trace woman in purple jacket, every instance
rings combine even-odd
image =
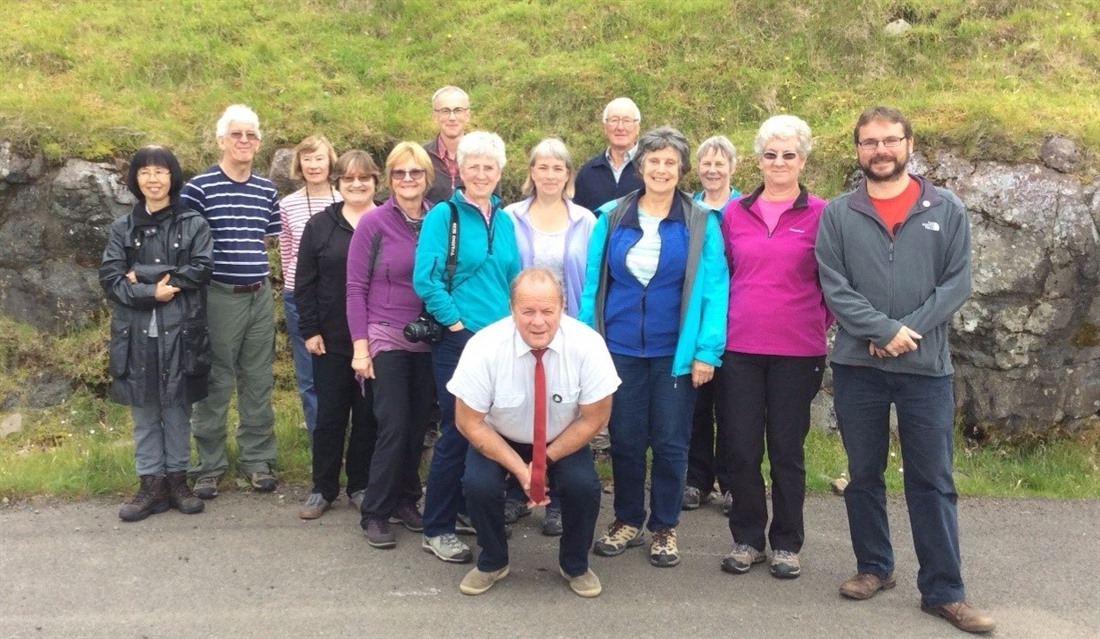
[[[408,342],[402,329],[419,316],[423,304],[411,285],[414,257],[422,220],[430,205],[424,196],[433,179],[433,167],[427,152],[415,142],[401,142],[389,153],[383,175],[392,195],[358,226],[352,239],[347,264],[347,319],[353,342],[352,367],[359,376],[371,380],[378,431],[366,492],[361,503],[361,524],[370,546],[377,548],[393,548],[397,541],[390,524],[400,524],[415,532],[423,531],[423,519],[416,505],[423,493],[418,472],[422,445],[434,400],[434,385],[429,342]]]
[[[825,332],[831,320],[820,289],[814,247],[820,215],[826,203],[799,183],[800,172],[812,147],[809,125],[795,116],[779,115],[765,121],[755,137],[754,148],[763,177],[763,186],[724,207],[722,229],[730,273],[726,353],[723,357],[719,411],[727,430],[725,441],[732,499],[729,521],[734,547],[721,566],[727,573],[742,574],[767,558],[764,553],[768,511],[761,467],[766,442],[772,482],[772,521],[766,537],[772,548],[771,574],[778,578],[797,578],[800,573],[799,554],[804,540],[803,505],[805,493],[804,442],[810,423],[810,403],[821,386],[826,354]]]

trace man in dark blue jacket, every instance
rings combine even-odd
[[[640,127],[640,112],[637,106],[629,97],[619,97],[611,101],[604,109],[602,118],[605,134],[608,140],[608,148],[587,161],[578,172],[576,177],[574,202],[594,212],[605,203],[621,197],[642,187],[642,181],[633,164]]]

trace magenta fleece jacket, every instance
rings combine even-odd
[[[759,189],[728,203],[723,212],[722,232],[730,273],[729,303],[726,350],[744,353],[791,356],[820,356],[826,354],[826,330],[833,320],[824,301],[818,277],[818,266],[814,252],[819,220],[826,202],[802,188],[792,207],[782,213],[774,231],[770,233],[755,204],[763,189]]]

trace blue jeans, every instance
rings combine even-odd
[[[311,443],[317,419],[317,395],[313,380],[312,357],[306,348],[305,341],[299,333],[299,316],[293,294],[293,290],[284,290],[282,294],[285,312],[286,325],[291,345],[297,386],[302,404],[304,416]]]
[[[569,576],[580,576],[588,570],[588,557],[600,508],[601,486],[594,468],[591,449],[586,445],[566,457],[548,464],[547,476],[560,500],[563,532],[559,542],[559,565]],[[478,544],[481,549],[477,562],[478,569],[487,572],[497,570],[509,564],[507,539],[504,518],[506,471],[500,464],[484,456],[474,447],[469,446],[462,480],[471,521],[477,531]],[[531,458],[531,445],[507,441],[526,462]]]
[[[613,363],[622,382],[615,393],[609,423],[614,491],[614,510],[616,518],[627,524],[639,527],[646,523],[645,495],[646,461],[647,449],[652,451],[650,504],[649,531],[677,526],[682,504],[682,496],[685,480],[694,403],[696,394],[689,375],[673,377],[671,373],[672,357],[642,358],[612,354]]]
[[[454,372],[465,345],[474,333],[466,329],[454,333],[445,329],[442,341],[432,347],[432,365],[440,412],[440,434],[435,443],[427,477],[424,502],[424,536],[432,537],[455,532],[456,515],[464,509],[461,481],[464,473],[468,442],[455,426],[455,397],[445,388]]]
[[[833,364],[834,404],[848,460],[850,482],[844,493],[853,548],[857,561],[857,571],[885,577],[895,569],[886,510],[884,473],[887,465],[889,438],[889,407],[892,402],[896,407],[904,473],[904,488],[919,569],[917,581],[922,607],[932,607],[966,599],[962,580],[957,519],[957,497],[952,472],[954,404],[951,376],[936,377],[888,372],[873,368]]]

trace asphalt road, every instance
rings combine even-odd
[[[304,523],[295,516],[303,493],[222,493],[201,515],[185,516],[172,511],[131,525],[117,520],[117,503],[104,501],[21,503],[0,508],[0,637],[520,637],[964,637],[945,622],[920,612],[915,582],[916,565],[902,499],[890,502],[899,587],[862,603],[841,599],[836,588],[854,569],[842,498],[814,495],[806,502],[807,538],[802,554],[803,577],[792,582],[773,579],[762,564],[743,577],[723,574],[718,567],[730,544],[725,520],[713,504],[683,515],[678,531],[683,562],[676,568],[659,569],[649,566],[644,545],[616,558],[593,557],[592,567],[605,584],[602,596],[588,601],[573,595],[556,571],[556,541],[539,535],[540,511],[520,521],[512,538],[511,575],[477,598],[462,595],[456,587],[469,566],[446,564],[421,550],[419,535],[400,530],[396,550],[370,549],[358,528],[358,517],[342,500],[320,520]],[[1100,637],[1100,501],[964,498],[959,502],[964,572],[970,600],[998,620],[997,637]],[[605,494],[600,529],[610,520],[611,496]]]

